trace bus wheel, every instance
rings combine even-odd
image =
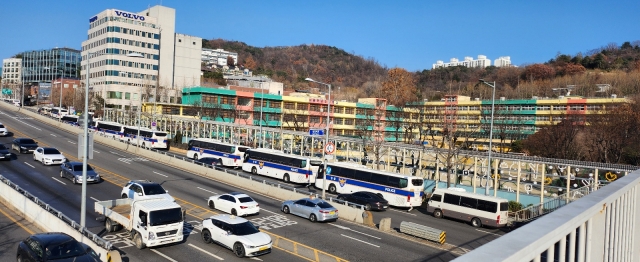
[[[329,193],[334,194],[336,194],[336,187],[333,183],[331,184],[330,184],[328,189],[329,191]]]
[[[256,167],[252,167],[251,172],[252,174],[257,175],[257,168]]]
[[[442,218],[443,216],[442,211],[438,209],[437,209],[433,212],[433,216],[437,218]]]
[[[482,224],[480,219],[478,218],[473,218],[471,221],[472,226],[475,227],[482,227]]]
[[[194,154],[193,159],[195,161],[199,160],[198,159],[198,155],[196,154]]]
[[[290,179],[289,174],[284,174],[283,179],[284,182],[289,183],[290,181]]]

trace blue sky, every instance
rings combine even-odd
[[[613,43],[620,45],[624,42],[640,40],[640,0],[596,1],[589,0],[575,1],[402,1],[267,1],[159,0],[149,1],[127,0],[92,1],[66,0],[16,1],[2,1],[0,8],[0,23],[3,29],[0,33],[0,58],[7,58],[23,51],[65,46],[79,49],[86,36],[89,18],[105,9],[111,8],[134,12],[140,11],[151,5],[161,4],[176,9],[176,31],[208,39],[217,38],[241,41],[253,46],[293,46],[303,44],[321,44],[334,46],[365,58],[372,58],[387,67],[401,67],[411,71],[428,69],[438,60],[448,61],[455,57],[462,60],[466,56],[486,55],[491,61],[501,56],[510,56],[513,64],[518,65],[545,62],[560,53],[573,55]]]

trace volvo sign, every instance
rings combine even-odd
[[[142,21],[146,20],[145,19],[145,17],[141,15],[138,15],[121,11],[115,11],[116,15],[119,16],[134,19]]]

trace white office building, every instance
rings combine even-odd
[[[472,57],[464,57],[464,61],[460,61],[456,58],[451,58],[449,63],[445,63],[441,60],[439,60],[434,64],[432,65],[432,69],[447,67],[458,66],[463,66],[471,68],[485,68],[491,65],[491,60],[484,55],[478,55],[478,58],[474,60]]]
[[[201,55],[201,60],[205,65],[210,66],[220,67],[227,66],[227,60],[230,55],[234,61],[233,65],[237,65],[238,58],[238,54],[235,52],[226,51],[222,49],[209,49],[203,48]]]
[[[510,57],[508,56],[502,56],[504,57],[500,57],[494,61],[494,65],[497,67],[508,67],[512,66],[511,64]]]
[[[131,12],[114,9],[107,9],[89,19],[88,39],[82,43],[82,67],[81,78],[86,81],[88,57],[91,64],[89,68],[91,92],[101,95],[108,106],[124,109],[137,107],[143,99],[150,101],[178,103],[182,87],[200,85],[200,58],[202,38],[175,33],[175,9],[162,6],[155,6],[139,12]],[[132,53],[140,54],[144,57],[127,57]]]
[[[11,84],[17,84],[21,82],[21,78],[22,58],[9,58],[7,59],[3,59],[2,70],[2,85]]]

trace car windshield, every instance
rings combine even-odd
[[[84,255],[86,252],[82,247],[75,239],[71,239],[70,241],[64,242],[60,244],[46,247],[46,255],[48,260],[60,259],[79,256]]]
[[[318,202],[317,205],[318,207],[323,208],[333,208],[333,206],[326,202],[322,201],[323,202]]]
[[[254,200],[250,197],[242,197],[240,198],[239,199],[241,203],[253,202]]]
[[[44,148],[43,151],[43,153],[47,155],[52,154],[60,154],[60,153],[57,149],[53,148]]]
[[[5,128],[5,126],[1,124],[0,123],[0,128]]]
[[[171,208],[173,209],[158,210],[150,212],[149,221],[150,226],[154,226],[170,224],[175,223],[182,221],[182,212],[181,208]]]
[[[30,139],[24,139],[20,140],[20,143],[25,144],[36,144],[36,142],[34,140]]]
[[[254,234],[260,232],[251,222],[247,221],[246,222],[238,224],[231,224],[232,229],[232,233],[235,235],[241,236]]]
[[[424,182],[424,180],[422,179],[412,179],[412,185],[415,186],[422,186]]]
[[[145,185],[144,187],[144,191],[145,195],[150,195],[165,194],[166,192],[166,190],[158,184],[153,184],[149,185]]]
[[[81,171],[83,170],[82,165],[74,165],[73,167],[73,171]],[[87,165],[87,171],[91,171],[93,170],[91,166]]]

